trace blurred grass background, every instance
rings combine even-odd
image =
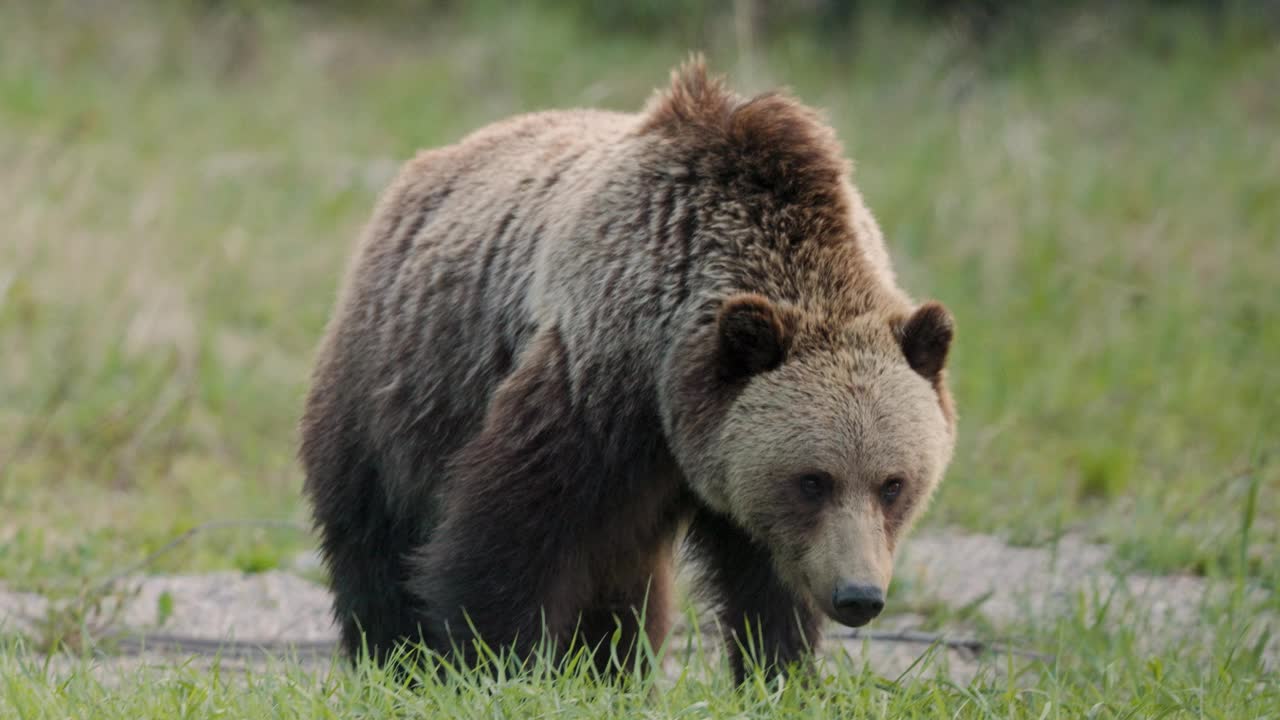
[[[1275,3],[908,3],[895,5],[807,0],[778,11],[755,1],[501,4],[391,0],[357,9],[337,1],[0,2],[0,579],[17,587],[109,572],[200,521],[241,517],[306,518],[294,456],[295,426],[310,365],[351,244],[390,174],[418,148],[446,143],[487,122],[526,110],[585,105],[634,110],[691,49],[700,49],[745,92],[784,84],[828,113],[856,162],[856,180],[884,227],[902,279],[913,295],[942,299],[959,319],[952,375],[963,423],[956,462],[924,525],[959,525],[1038,545],[1071,530],[1114,544],[1139,569],[1251,576],[1274,590],[1280,587],[1280,323],[1280,14]],[[306,537],[265,530],[208,537],[167,558],[161,568],[273,568],[310,543]]]

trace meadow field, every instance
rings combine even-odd
[[[602,29],[566,4],[358,12],[302,3],[17,0],[0,4],[0,586],[59,599],[74,596],[200,523],[252,519],[278,523],[203,532],[147,566],[148,573],[281,570],[312,546],[295,457],[296,425],[313,353],[331,308],[343,263],[384,182],[417,149],[451,142],[480,125],[519,112],[556,107],[638,108],[689,50],[699,49],[744,92],[784,85],[826,112],[856,163],[855,180],[883,226],[903,284],[916,296],[941,299],[958,320],[951,375],[962,424],[955,464],[918,531],[989,534],[1014,547],[1053,548],[1066,536],[1110,548],[1112,572],[1200,578],[1230,592],[1199,604],[1189,632],[1161,643],[1143,634],[1143,618],[1082,601],[1077,612],[976,630],[1016,638],[1048,659],[960,684],[933,676],[899,680],[850,662],[818,688],[756,684],[734,693],[724,672],[615,688],[574,672],[488,681],[457,675],[411,691],[372,667],[315,669],[287,661],[233,677],[189,663],[125,673],[107,681],[86,668],[102,659],[57,648],[59,637],[28,637],[0,626],[0,717],[318,717],[450,715],[500,717],[1280,717],[1280,673],[1265,649],[1280,606],[1280,105],[1280,23],[1250,9],[1207,19],[1192,7],[1062,11],[1033,37],[975,39],[938,25],[867,11],[843,34],[781,28],[746,44],[731,20],[702,19],[697,33]],[[943,625],[965,608],[915,607]]]

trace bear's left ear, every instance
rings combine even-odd
[[[727,382],[737,382],[777,367],[784,361],[790,348],[792,333],[779,310],[767,299],[755,293],[743,293],[727,298],[719,311],[717,360],[721,379]]]
[[[919,307],[900,329],[900,340],[903,352],[909,364],[914,370],[927,379],[935,380],[944,368],[954,333],[953,319],[949,311],[938,302],[928,302]]]

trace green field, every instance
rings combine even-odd
[[[742,54],[728,29],[705,37],[709,58],[745,91],[783,84],[827,112],[856,162],[856,180],[883,225],[902,280],[915,296],[941,299],[958,318],[952,377],[962,424],[955,464],[921,528],[956,526],[1038,546],[1071,531],[1117,547],[1129,570],[1196,573],[1262,589],[1263,605],[1206,608],[1201,622],[1219,630],[1194,662],[1141,652],[1133,637],[1104,633],[1087,614],[1022,630],[1025,637],[1074,657],[1019,683],[887,685],[854,668],[814,693],[732,693],[721,683],[687,682],[655,702],[642,689],[604,689],[577,678],[486,685],[465,679],[414,694],[371,672],[304,681],[296,668],[249,679],[248,691],[190,670],[112,690],[82,676],[64,684],[30,681],[22,655],[0,652],[0,716],[63,717],[103,707],[104,717],[210,716],[218,706],[239,717],[451,712],[495,716],[529,713],[716,716],[766,713],[824,716],[860,708],[871,716],[1084,717],[1094,706],[1101,717],[1141,716],[1280,717],[1279,679],[1231,639],[1252,612],[1280,610],[1280,137],[1280,33],[1245,16],[1211,26],[1187,10],[1120,17],[1069,13],[1032,48],[997,41],[975,48],[955,33],[871,15],[851,40],[780,31]],[[266,517],[304,522],[294,432],[312,354],[330,310],[343,262],[384,181],[415,149],[453,141],[474,127],[519,112],[568,105],[636,109],[691,47],[673,36],[607,33],[564,11],[366,17],[247,2],[214,12],[185,3],[0,2],[0,580],[9,587],[59,593],[139,559],[176,534],[207,520]],[[246,529],[205,535],[161,559],[154,571],[275,568],[312,544],[303,532]]]

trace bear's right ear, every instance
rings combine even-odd
[[[776,368],[784,361],[790,348],[792,333],[780,313],[769,300],[757,294],[745,293],[729,297],[721,307],[718,317],[718,343],[717,356],[720,378],[726,382],[740,382],[760,373]]]
[[[927,380],[936,380],[946,364],[947,357],[954,333],[954,322],[950,313],[944,306],[936,302],[928,302],[917,309],[900,329],[901,346],[910,366]]]

